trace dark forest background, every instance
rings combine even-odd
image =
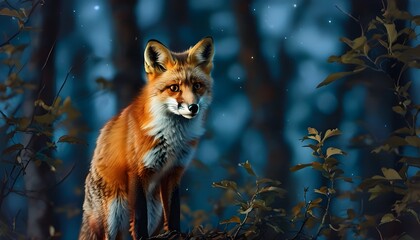
[[[222,192],[211,184],[228,178],[245,187],[250,176],[237,165],[248,160],[259,176],[281,181],[281,187],[287,190],[287,197],[275,202],[276,206],[288,210],[304,199],[315,199],[318,195],[312,190],[327,182],[317,172],[307,169],[291,173],[290,168],[295,165],[310,162],[312,150],[300,141],[310,126],[324,132],[328,129],[339,128],[343,134],[332,143],[348,154],[340,167],[355,181],[340,183],[336,188],[343,192],[357,187],[364,178],[381,172],[380,163],[384,158],[391,167],[395,160],[392,156],[373,154],[368,146],[387,138],[403,121],[394,114],[395,96],[383,79],[372,73],[367,73],[346,81],[338,80],[327,87],[317,88],[318,84],[333,72],[350,70],[347,66],[327,62],[328,56],[341,54],[349,46],[339,41],[340,37],[357,38],[372,19],[382,14],[387,1],[343,0],[238,0],[234,1],[212,0],[197,1],[139,0],[110,0],[38,1],[2,0],[0,6],[0,91],[1,206],[0,238],[11,239],[20,238],[45,239],[52,236],[61,239],[75,239],[80,227],[84,182],[100,128],[114,115],[130,103],[144,84],[143,55],[144,47],[149,39],[157,39],[174,51],[183,51],[207,35],[213,36],[216,50],[212,75],[215,83],[213,103],[207,118],[207,133],[200,142],[197,153],[181,184],[183,211],[182,228],[186,233],[201,223],[204,227],[225,229],[217,224],[237,212],[221,200]],[[330,207],[336,215],[347,216],[349,208],[362,209],[377,209],[378,202],[369,203],[365,201],[350,199],[337,199]],[[420,71],[410,69],[403,77],[413,79],[410,90],[413,101],[420,102]],[[420,0],[398,0],[398,8],[414,15],[420,14]],[[390,210],[395,198],[389,197],[379,203]],[[408,43],[415,47],[419,40],[412,40]],[[356,139],[369,143],[360,145]]]

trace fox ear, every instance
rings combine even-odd
[[[212,60],[213,62],[214,51],[213,38],[211,37],[205,37],[189,50],[188,58],[188,62],[197,66],[200,66],[205,72],[209,73],[213,66]]]
[[[173,60],[170,50],[157,40],[151,40],[147,43],[144,54],[144,59],[145,69],[146,73],[161,73],[166,71],[168,64],[172,64]]]

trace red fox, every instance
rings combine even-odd
[[[98,138],[91,165],[85,184],[85,197],[83,207],[83,218],[79,239],[87,240],[100,239],[121,239],[129,233],[133,239],[146,238],[163,230],[180,230],[180,214],[179,183],[186,167],[192,158],[199,139],[204,133],[203,125],[205,113],[211,103],[213,80],[211,76],[214,52],[212,37],[206,37],[188,50],[181,53],[172,52],[159,41],[151,40],[147,43],[144,54],[144,66],[148,81],[137,98],[118,115],[111,119],[102,129]]]

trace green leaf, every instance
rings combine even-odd
[[[382,151],[386,151],[389,152],[400,146],[405,146],[407,143],[405,139],[401,137],[397,136],[390,136],[384,143],[384,144],[371,151],[374,153],[378,153]]]
[[[285,189],[277,187],[272,186],[268,186],[268,187],[263,188],[258,192],[260,193],[271,192],[275,192],[279,194],[280,196],[284,196],[285,195],[287,191]]]
[[[400,106],[393,106],[392,109],[394,112],[403,116],[405,116],[406,112],[406,109],[404,109]]]
[[[380,225],[391,222],[396,221],[396,219],[394,215],[390,213],[385,214],[383,217],[382,217],[380,221]]]
[[[369,189],[368,192],[372,194],[370,196],[368,200],[369,201],[370,201],[376,198],[381,194],[388,192],[386,189],[384,189],[382,185],[375,185],[375,186]]]
[[[345,155],[346,153],[340,149],[338,148],[333,147],[329,147],[328,149],[327,147],[326,156],[328,159],[330,156],[337,155]]]
[[[299,164],[294,166],[290,168],[290,171],[293,172],[300,170],[307,167],[312,166],[312,163],[309,163],[305,164]]]
[[[367,41],[366,37],[364,36],[360,36],[362,37],[359,37],[353,40],[353,46],[352,48],[356,50],[359,49],[360,49],[364,46]]]
[[[420,158],[412,157],[403,157],[398,161],[404,163],[405,163],[410,166],[414,166],[415,167],[420,168]]]
[[[354,50],[358,50],[362,48],[360,47],[363,47],[367,40],[365,36],[360,36],[352,41],[349,39],[344,37],[340,38],[340,42],[341,41],[345,43],[351,48]]]
[[[269,183],[273,185],[276,185],[277,186],[281,184],[281,182],[280,181],[267,178],[262,178],[257,180],[256,179],[256,184],[260,185],[261,184]]]
[[[382,172],[387,180],[402,180],[401,176],[399,174],[395,169],[389,168],[381,168]]]
[[[368,42],[366,42],[363,47],[363,51],[364,55],[368,56],[370,50],[371,50],[369,45]]]
[[[326,60],[330,63],[337,62],[341,63],[341,57],[339,56],[335,56],[333,55],[331,56]]]
[[[420,25],[420,15],[415,15],[417,16],[413,16],[412,20],[416,25]]]
[[[66,113],[67,119],[69,120],[73,120],[80,116],[80,112],[72,106],[71,102],[71,98],[69,97],[67,97],[64,101],[62,106],[60,109],[60,114],[65,113]]]
[[[337,128],[333,129],[328,129],[326,132],[322,141],[324,142],[327,139],[331,137],[336,136],[341,134],[340,130]]]
[[[324,79],[321,83],[317,85],[317,88],[319,88],[323,86],[327,85],[341,78],[348,76],[353,75],[362,71],[366,69],[366,67],[362,67],[360,68],[356,68],[355,70],[348,72],[339,72],[331,74]]]
[[[368,32],[372,30],[377,29],[377,24],[379,24],[378,20],[374,19],[373,19],[369,22],[368,26],[368,30],[367,30]]]
[[[28,44],[23,44],[17,45],[7,44],[0,48],[0,53],[3,52],[10,56],[16,53],[19,53],[24,51],[28,46]]]
[[[328,191],[328,188],[324,186],[322,186],[322,187],[318,189],[314,189],[314,192],[317,193],[324,195],[327,195]]]
[[[401,20],[406,20],[411,19],[411,14],[405,11],[400,11],[402,10],[398,9],[397,2],[399,1],[395,0],[388,0],[387,2],[387,6],[385,11],[383,14],[386,20],[391,21],[400,19]]]
[[[64,136],[61,136],[57,142],[59,142],[64,143],[64,142],[72,144],[86,144],[86,142],[84,140],[77,137],[66,135],[62,135]]]
[[[311,201],[310,202],[311,204],[316,205],[322,202],[322,198],[317,198]]]
[[[416,220],[418,224],[420,224],[420,220],[418,215],[416,211],[412,209],[409,208],[405,210],[407,212],[411,214]]]
[[[354,183],[351,177],[337,177],[338,180],[340,180],[340,179],[346,182],[350,183]]]
[[[416,136],[407,136],[405,139],[406,142],[410,145],[414,147],[420,148],[420,138]]]
[[[321,142],[321,138],[320,135],[310,135],[303,138],[306,139],[311,139],[317,141],[319,144]]]
[[[10,154],[16,151],[22,150],[25,147],[22,144],[18,143],[19,144],[15,144],[10,146],[5,149],[4,149],[2,153],[5,155]]]
[[[334,166],[335,166],[339,163],[337,159],[330,157],[329,157],[325,159],[324,163],[331,167]]]
[[[47,105],[42,99],[38,99],[34,102],[34,106],[37,106],[35,107],[39,106],[43,108],[45,110],[49,111],[53,110],[52,106]]]
[[[311,135],[318,135],[319,134],[317,130],[314,128],[308,127],[307,131],[308,129],[308,134]]]
[[[348,51],[350,52],[347,52],[341,56],[341,62],[344,64],[350,64],[362,66],[366,66],[365,61],[359,58],[363,56],[361,53],[353,51]]]
[[[390,23],[392,24],[384,24],[385,27],[387,32],[389,46],[393,46],[391,45],[396,41],[398,33],[397,34],[396,28],[394,23]]]
[[[305,206],[305,202],[302,201],[300,202],[292,208],[292,216],[297,217],[301,211],[304,206]]]
[[[95,80],[98,85],[100,88],[101,89],[112,89],[113,85],[113,82],[104,78],[105,77],[100,77]]]
[[[241,219],[237,216],[232,216],[231,218],[220,222],[220,224],[224,224],[237,223],[241,223]]]
[[[386,178],[382,176],[376,175],[371,178],[368,178],[364,179],[362,183],[360,183],[359,188],[360,188],[364,190],[372,188],[372,187],[380,184],[384,182],[387,182]]]
[[[312,163],[312,168],[319,171],[323,171],[324,170],[323,166],[324,165],[320,163],[315,161],[313,162]]]
[[[265,201],[261,199],[255,199],[252,203],[251,208],[258,209],[265,211],[267,211],[271,210],[271,208],[267,206]]]
[[[27,117],[22,117],[17,120],[17,129],[21,131],[26,131],[29,126],[31,122],[31,119]]]
[[[314,152],[318,152],[320,148],[319,144],[313,145],[315,144],[307,144],[309,145],[305,145],[302,147],[311,148]],[[309,139],[310,138],[304,137],[304,141],[305,139]]]
[[[395,134],[399,134],[408,135],[412,133],[412,130],[411,129],[407,127],[402,127],[404,128],[400,128],[394,131]]]
[[[0,8],[0,15],[12,17],[15,17],[21,19],[24,17],[23,14],[15,10],[6,8],[2,8],[1,10]]]
[[[226,189],[230,189],[236,191],[237,191],[237,183],[233,181],[225,180],[223,180],[219,182],[214,182],[212,185],[212,187],[216,187]]]
[[[242,168],[246,168],[245,169],[249,175],[256,176],[255,172],[254,172],[250,163],[249,162],[249,161],[244,162],[246,163],[239,163],[239,166],[244,167]]]
[[[57,116],[51,113],[45,113],[47,114],[39,115],[35,116],[34,119],[37,123],[48,125],[52,124],[57,118]]]

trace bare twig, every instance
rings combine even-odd
[[[67,73],[65,78],[56,95],[54,99],[52,104],[54,104],[57,99],[61,93],[61,92],[65,85],[70,75],[74,70],[75,69],[83,65],[88,59],[88,57],[84,59],[79,65],[75,65],[71,67],[70,68]]]
[[[383,240],[383,237],[379,229],[377,228],[379,227],[375,227],[375,228],[377,231],[381,240]]]
[[[305,208],[304,219],[299,229],[293,238],[290,239],[292,240],[299,239],[297,238],[303,234],[304,225],[305,226],[309,218],[308,217],[308,208],[310,203],[307,202],[307,192],[309,188],[307,187],[305,187],[304,190],[304,198]]]
[[[349,13],[343,10],[340,6],[336,5],[335,6],[336,8],[344,14],[351,18],[352,19],[359,24],[361,31],[362,35],[364,35],[363,25],[362,27],[360,20],[353,16]]]
[[[235,232],[234,237],[233,235],[233,239],[237,239],[237,237],[240,231],[246,223],[248,219],[249,215],[249,212],[247,212],[243,220],[240,224]]]
[[[31,15],[33,14],[35,10],[42,1],[43,3],[43,0],[39,0],[35,2],[35,3],[31,8],[27,16],[25,21],[23,22],[23,26],[27,24],[27,23],[30,19]],[[2,47],[8,44],[22,32],[23,28],[24,27],[21,27],[5,41],[2,43],[0,43],[0,47]]]
[[[18,11],[18,9],[12,5],[10,4],[8,0],[4,0],[5,3],[12,9]]]
[[[323,228],[325,224],[326,217],[328,216],[329,212],[330,205],[332,198],[332,193],[327,192],[327,203],[324,214],[323,215],[322,220],[319,226],[315,236],[313,239],[317,239]],[[334,189],[334,179],[330,179],[331,189],[335,190]]]
[[[2,193],[0,200],[0,207],[3,200],[12,192],[18,193],[14,189],[15,184],[22,173],[24,173],[28,165],[33,159],[28,159],[25,164],[20,167],[15,177],[12,176],[16,168],[16,165],[13,166],[10,176],[14,179],[8,188],[6,193]],[[79,66],[74,66],[70,67],[64,80],[60,87],[60,88],[55,97],[53,103],[56,101],[62,90],[66,84],[68,78],[75,68],[78,67],[86,62],[87,58],[78,65]],[[29,147],[35,136],[32,134],[29,140],[26,144],[24,148],[17,153],[21,158],[22,150],[28,151],[32,151]],[[74,169],[75,163],[70,170],[60,181],[56,183],[54,187],[58,185],[66,179]],[[45,82],[39,91],[38,90],[38,95],[37,99],[39,99],[42,93],[45,88]],[[42,71],[47,62],[54,47],[55,41],[54,44],[51,48],[44,65]],[[33,122],[35,115],[35,110],[32,113],[30,124]],[[3,117],[7,119],[7,115],[0,111],[0,113]],[[48,187],[44,189],[36,190],[37,191],[44,191],[49,189],[51,187]],[[25,191],[20,194],[27,195]]]
[[[244,219],[241,222],[238,227],[233,236],[233,239],[237,239],[238,236],[240,232],[246,223],[249,217],[249,215],[251,211],[248,211],[245,215]],[[248,203],[248,207],[251,207],[252,204],[257,197],[260,189],[258,182],[256,185],[256,190],[254,194],[252,195],[251,199]]]
[[[386,8],[384,0],[381,0],[382,5],[383,7],[384,12]]]
[[[55,46],[56,42],[56,40],[54,40],[54,42],[50,49],[46,59],[43,66],[42,65],[41,71],[43,71],[47,64],[53,50]]]

